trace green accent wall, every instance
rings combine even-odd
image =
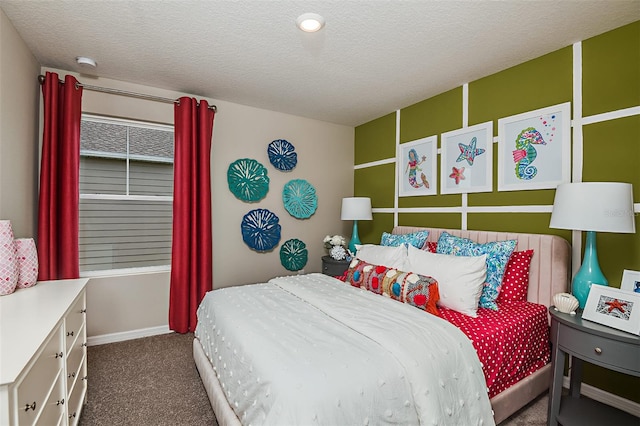
[[[582,43],[583,83],[583,115],[587,116],[637,106],[640,92],[640,20],[615,30],[587,40]]]
[[[574,71],[574,46],[568,46],[499,72],[468,83],[468,126],[492,120],[494,124],[494,137],[498,132],[497,119],[549,106],[582,100],[582,116],[588,124],[582,124],[582,145],[572,145],[572,154],[582,158],[572,158],[572,166],[581,167],[581,180],[586,181],[622,181],[634,184],[634,202],[640,204],[640,115],[615,118],[607,116],[598,120],[588,120],[592,116],[605,113],[620,114],[621,110],[640,107],[640,20],[581,42],[577,46],[583,59]],[[355,195],[372,197],[373,208],[385,209],[385,213],[374,213],[374,220],[362,223],[360,235],[363,242],[379,243],[382,232],[389,232],[393,226],[393,209],[396,204],[402,211],[398,213],[398,224],[460,229],[466,220],[466,228],[498,231],[557,234],[571,242],[572,231],[549,229],[550,214],[528,206],[552,207],[555,193],[554,189],[497,192],[497,144],[494,145],[493,188],[492,192],[468,194],[465,208],[460,194],[395,198],[396,175],[394,162],[367,168],[366,163],[381,160],[394,161],[396,153],[396,112],[357,127],[355,133],[355,164],[366,166],[355,170]],[[434,135],[461,128],[463,124],[463,87],[460,86],[401,109],[399,121],[399,144]],[[635,213],[637,234],[598,233],[599,264],[613,287],[619,287],[623,269],[640,270],[640,216]],[[640,403],[640,379],[616,374],[590,365],[585,371],[584,382],[634,401]],[[582,86],[580,93],[573,93],[574,72],[581,72]],[[442,212],[437,208],[449,207],[460,211]],[[440,170],[438,170],[438,194],[440,186]],[[426,212],[411,212],[412,207]],[[505,213],[505,208],[516,211]],[[473,211],[481,206],[482,212]]]

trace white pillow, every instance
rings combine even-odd
[[[455,310],[472,317],[477,317],[477,311],[479,300],[486,277],[486,255],[478,256],[457,256],[432,253],[409,246],[408,251],[408,271],[432,277],[437,280],[440,297],[439,305]]]
[[[396,247],[367,244],[362,245],[356,245],[356,253],[355,257],[370,264],[385,266],[389,268],[394,268],[403,271],[407,271],[406,267],[407,263],[407,250],[406,245],[402,244]]]

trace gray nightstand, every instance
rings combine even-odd
[[[334,276],[342,276],[349,266],[349,262],[345,260],[336,260],[329,256],[322,256],[322,273],[327,275]]]
[[[550,307],[549,311],[551,315],[552,371],[553,376],[549,394],[548,425],[560,424],[564,426],[577,425],[629,425],[638,426],[640,419],[632,415],[596,401],[580,397],[583,363],[585,361],[608,369],[635,376],[640,377],[640,337],[582,319],[581,312],[575,315],[563,314]],[[562,396],[563,373],[566,354],[572,357],[569,395]]]

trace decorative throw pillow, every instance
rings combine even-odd
[[[400,271],[393,268],[389,268],[379,265],[374,265],[356,258],[352,260],[346,274],[346,282],[352,285],[375,293],[384,295],[401,302],[406,303],[432,314],[439,316],[437,305],[439,297],[438,283],[434,278],[413,273]]]
[[[411,245],[417,248],[423,248],[424,245],[429,235],[429,231],[425,230],[411,233],[403,234],[392,234],[385,232],[383,232],[381,240],[381,246],[398,246],[403,244],[407,245]]]
[[[18,277],[18,266],[13,231],[9,220],[0,220],[0,296],[7,295],[13,293],[17,285]]]
[[[515,251],[510,258],[505,270],[501,289],[497,301],[498,304],[504,303],[526,301],[528,289],[530,264],[534,253],[533,249],[522,251]]]
[[[427,251],[409,247],[408,251],[409,269],[417,274],[431,276],[437,281],[440,296],[439,305],[462,313],[472,317],[476,317],[479,300],[486,277],[486,255],[474,257],[445,255],[431,253]]]
[[[487,278],[480,297],[479,306],[487,309],[498,310],[496,300],[499,294],[505,269],[510,257],[514,250],[516,245],[516,240],[510,240],[484,243],[480,244],[466,238],[456,237],[443,231],[438,240],[437,253],[461,256],[473,256],[486,255],[486,260]]]
[[[431,242],[427,241],[423,247],[421,248],[431,253],[437,253],[437,241],[435,242]]]
[[[356,258],[375,265],[381,265],[396,269],[405,270],[405,266],[407,254],[407,249],[404,244],[394,247],[369,244],[356,246]]]

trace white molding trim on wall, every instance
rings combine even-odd
[[[119,342],[141,338],[164,334],[173,333],[173,331],[169,329],[168,325],[147,328],[134,330],[123,332],[113,333],[95,336],[91,336],[87,338],[87,346],[92,346]]]
[[[603,113],[583,118],[582,119],[582,125],[592,124],[623,118],[638,115],[640,115],[640,105],[635,107],[631,107],[624,109]]]
[[[640,404],[611,393],[587,384],[583,383],[581,385],[581,394],[596,401],[600,402],[626,412],[640,418]],[[569,377],[564,376],[563,381],[563,387],[568,389],[570,384]]]
[[[354,169],[360,169],[372,167],[386,164],[395,163],[396,159],[394,158],[388,158],[386,159],[378,160],[373,162],[358,164],[360,165],[354,165]]]

